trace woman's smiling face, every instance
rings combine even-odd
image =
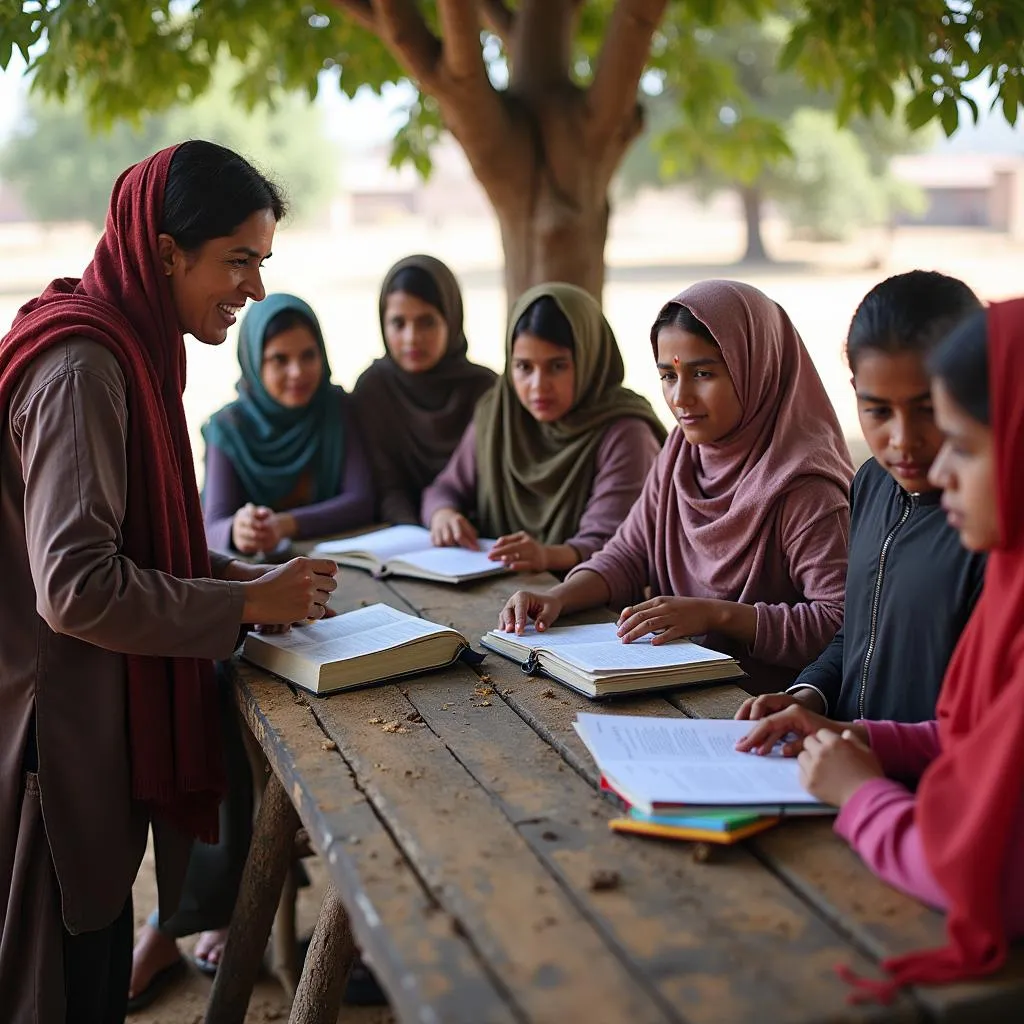
[[[180,330],[207,344],[218,345],[226,341],[227,333],[248,301],[260,302],[266,295],[261,274],[262,263],[270,256],[277,222],[272,209],[253,212],[230,236],[211,239],[192,252],[183,251],[170,235],[160,234],[158,242],[164,272],[168,278]]]

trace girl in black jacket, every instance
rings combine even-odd
[[[984,556],[965,551],[939,504],[940,495],[926,479],[943,440],[934,420],[926,361],[928,353],[962,318],[982,305],[965,283],[935,272],[914,271],[887,279],[869,292],[854,314],[848,334],[847,352],[862,430],[872,455],[854,478],[851,500],[851,529],[844,624],[819,658],[803,671],[789,691],[746,700],[736,718],[760,719],[795,702],[839,720],[871,719],[913,722],[933,719],[942,678],[955,645],[979,595],[984,573]]]

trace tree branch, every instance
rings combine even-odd
[[[441,51],[441,43],[430,30],[417,7],[416,0],[368,0],[375,15],[375,30],[406,67],[417,83],[429,92],[437,72]]]
[[[337,5],[362,27],[371,32],[377,32],[376,18],[371,3],[367,0],[333,0]]]
[[[506,4],[503,0],[481,0],[482,17],[487,28],[504,42],[508,42],[514,32],[515,22],[515,14]]]
[[[635,116],[637,86],[647,60],[653,35],[663,15],[668,0],[618,0],[608,24],[604,45],[600,54],[588,97],[591,122],[590,131],[592,141],[599,147],[607,144],[618,132],[629,131]]]
[[[481,31],[480,14],[476,0],[437,0],[437,8],[442,31],[443,58],[446,69],[456,81],[479,77],[489,86],[484,66],[481,45]]]
[[[511,50],[512,89],[523,95],[539,95],[569,83],[569,67],[576,0],[523,0],[516,18]]]

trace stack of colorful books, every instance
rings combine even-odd
[[[814,799],[800,786],[798,762],[777,752],[764,756],[737,752],[734,744],[752,728],[750,722],[616,715],[578,714],[574,727],[600,770],[602,788],[615,794],[627,808],[626,816],[611,820],[610,827],[617,831],[667,838],[726,844],[734,843],[776,825],[785,815],[834,814],[835,809]]]

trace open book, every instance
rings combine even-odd
[[[494,540],[480,539],[478,552],[459,548],[432,547],[429,531],[419,526],[401,525],[341,540],[319,543],[310,553],[311,557],[322,557],[332,559],[339,564],[367,570],[378,576],[399,575],[447,583],[460,583],[500,574],[507,571],[501,564],[488,560],[487,553],[495,544]]]
[[[643,816],[653,816],[662,825],[665,818],[688,816],[697,808],[725,813],[749,812],[764,815],[803,813],[834,813],[834,809],[820,803],[800,786],[798,761],[775,753],[765,756],[736,752],[735,743],[750,731],[752,724],[744,721],[615,715],[578,714],[574,728],[597,763],[605,784]]]
[[[482,645],[509,658],[520,661],[527,672],[539,671],[592,698],[736,678],[743,675],[735,659],[685,640],[679,640],[655,646],[649,636],[625,645],[618,637],[615,623],[554,627],[539,634],[531,624],[522,636],[493,629],[481,638]]]
[[[439,668],[452,664],[469,645],[465,637],[453,629],[400,612],[384,604],[376,604],[307,625],[297,626],[282,634],[248,633],[242,649],[243,658],[316,694],[324,694]]]

